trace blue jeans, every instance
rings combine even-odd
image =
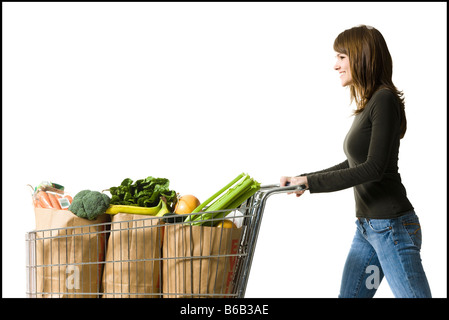
[[[339,298],[369,298],[373,297],[384,275],[393,293],[396,298],[430,298],[431,294],[429,285],[421,262],[420,253],[422,237],[420,224],[417,216],[413,210],[395,219],[372,219],[360,218],[356,220],[357,230],[346,261],[343,273]]]

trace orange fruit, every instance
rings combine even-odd
[[[225,228],[237,228],[237,226],[230,220],[226,219],[222,221],[219,221],[216,226],[217,227],[222,228],[220,227]]]

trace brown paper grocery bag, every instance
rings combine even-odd
[[[105,268],[103,278],[103,298],[160,298],[160,251],[162,240],[162,227],[158,218],[150,218],[136,214],[119,213],[112,216],[111,228],[107,247]]]
[[[237,258],[238,250],[242,234],[242,228],[235,229],[182,225],[165,225],[163,246],[162,250],[163,262],[162,270],[163,276],[163,288],[164,298],[171,298],[176,297],[180,298],[217,297],[229,297],[233,289],[232,284]]]
[[[36,230],[36,253],[35,257],[36,273],[36,296],[48,298],[97,298],[100,291],[105,249],[105,225],[100,225],[109,221],[110,217],[104,214],[92,221],[78,217],[68,210],[62,210],[43,208],[35,208]]]

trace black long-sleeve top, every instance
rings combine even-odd
[[[355,116],[351,127],[345,138],[343,147],[347,160],[330,168],[316,172],[301,174],[301,176],[307,176],[310,193],[331,192],[353,187],[356,207],[356,216],[377,219],[388,219],[397,217],[414,208],[408,199],[398,171],[398,157],[400,141],[400,107],[396,96],[387,89],[381,89],[375,92],[363,111]]]

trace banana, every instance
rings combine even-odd
[[[158,205],[154,207],[142,207],[123,205],[110,205],[108,209],[106,211],[107,214],[128,213],[133,214],[150,215],[154,216],[159,213],[164,204],[165,208],[166,207],[165,202],[161,199]]]

